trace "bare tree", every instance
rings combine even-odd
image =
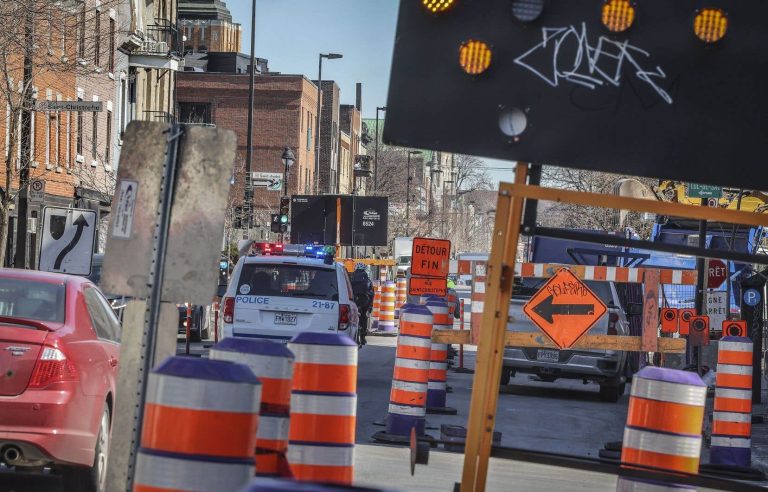
[[[31,130],[38,96],[36,87],[43,82],[62,93],[75,93],[77,77],[86,77],[101,69],[84,61],[111,56],[100,44],[108,34],[108,25],[92,22],[98,10],[94,1],[79,2],[70,0],[1,0],[0,5],[0,109],[5,108],[5,118],[0,117],[0,126],[5,132],[4,154],[2,160],[3,177],[0,188],[0,265],[4,264],[7,245],[10,209],[18,194],[26,189],[30,177],[40,177],[52,171],[34,169],[34,136]],[[120,0],[102,0],[98,12],[104,12],[118,4]]]

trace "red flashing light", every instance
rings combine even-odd
[[[270,243],[261,242],[257,243],[253,243],[252,248],[253,254],[258,255],[264,255],[266,256],[283,253],[284,249],[284,245],[280,243]]]

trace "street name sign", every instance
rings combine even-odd
[[[694,184],[696,183],[688,183],[687,186],[687,196],[691,198],[716,198],[718,199],[722,197],[722,187],[717,186]]]
[[[383,137],[384,143],[531,163],[750,189],[768,189],[768,166],[755,166],[755,157],[768,154],[768,90],[768,51],[765,23],[768,18],[768,2],[761,0],[674,0],[649,0],[611,3],[628,6],[622,13],[602,14],[609,2],[586,0],[515,1],[501,0],[430,2],[400,0]],[[431,116],[429,125],[413,117],[414,109]]]
[[[103,102],[99,101],[49,101],[45,100],[36,102],[34,109],[37,111],[47,111],[52,112],[56,111],[71,112],[103,112]]]
[[[43,213],[43,225],[39,261],[39,269],[44,271],[86,276],[91,272],[97,217],[95,211],[91,210],[45,207]]]
[[[561,349],[569,348],[585,334],[608,311],[604,302],[567,268],[562,268],[553,276],[544,285],[524,306],[523,311],[531,320],[538,327]]]
[[[425,238],[417,238],[413,238],[411,270],[411,275],[416,276],[443,278],[448,276],[450,265],[450,257],[451,243],[449,240]]]
[[[29,201],[33,203],[43,203],[45,196],[45,187],[46,181],[39,179],[35,179],[30,182],[29,189]]]
[[[409,295],[418,296],[428,294],[435,294],[439,296],[447,296],[447,278],[416,277],[412,276],[409,281]]]

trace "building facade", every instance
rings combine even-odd
[[[221,52],[239,53],[241,49],[242,35],[242,28],[240,24],[233,22],[231,14],[224,1],[218,0],[180,0],[178,8],[178,22],[184,45],[184,54],[196,53]]]
[[[340,101],[340,89],[337,83],[331,80],[323,80],[322,85],[322,104],[319,139],[319,187],[316,194],[335,193],[337,189],[339,157]]]
[[[281,158],[284,147],[290,148],[295,156],[295,162],[289,171],[288,194],[311,194],[314,178],[314,150],[317,94],[317,87],[303,75],[267,74],[255,77],[252,171],[284,174],[285,170]],[[242,193],[245,176],[248,110],[249,74],[183,72],[178,75],[177,92],[180,121],[187,119],[194,123],[211,124],[234,131],[237,137],[237,154],[232,173],[235,183],[231,200],[235,207],[242,203]],[[265,232],[269,230],[269,215],[277,211],[282,190],[271,190],[257,186],[254,190],[253,206],[256,226],[255,237],[266,239]]]

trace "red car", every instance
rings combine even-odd
[[[104,492],[111,417],[114,402],[119,351],[120,323],[99,289],[85,278],[34,271],[0,269],[0,462],[17,470],[47,467],[60,470],[66,490]]]

